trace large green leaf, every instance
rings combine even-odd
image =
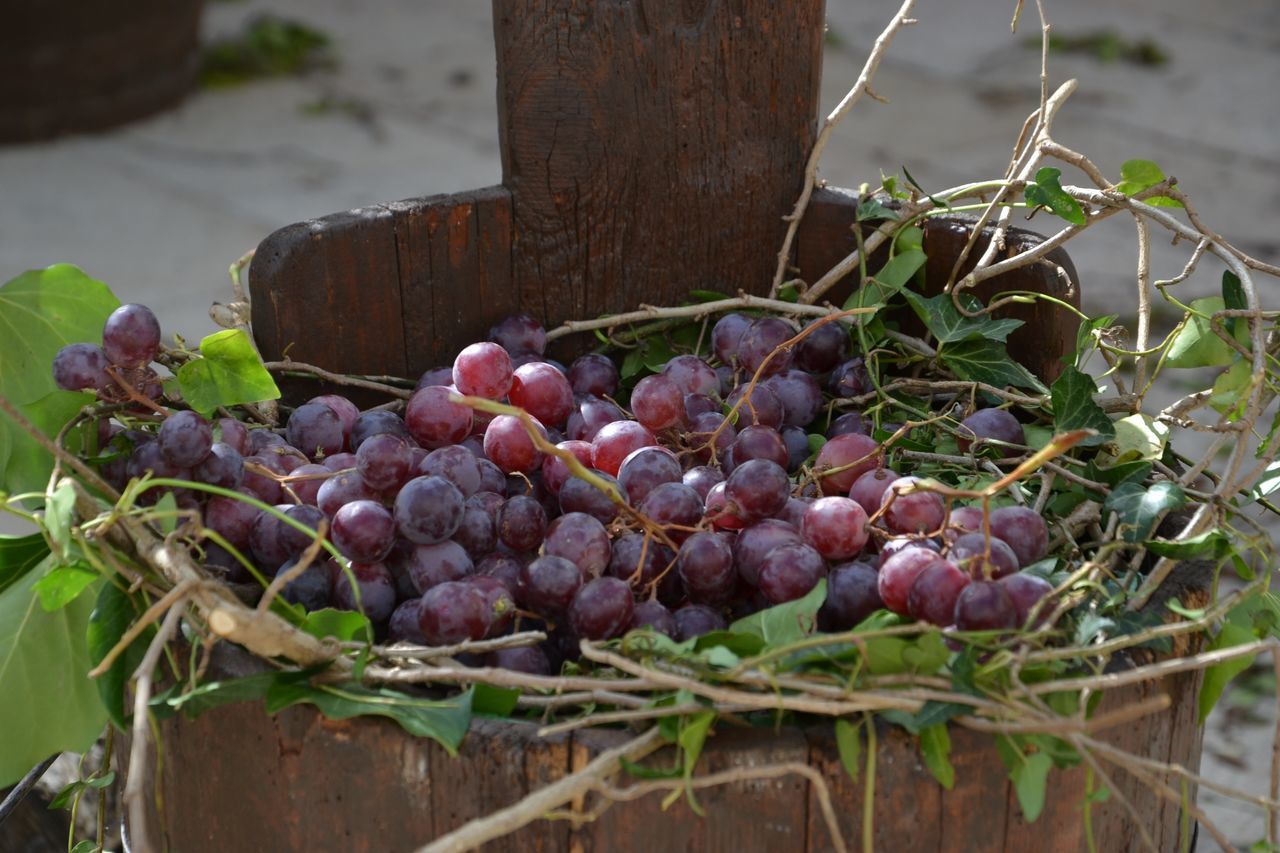
[[[947,367],[961,379],[989,384],[1001,388],[1008,386],[1030,388],[1043,393],[1049,391],[1037,378],[1009,356],[1004,344],[995,340],[980,339],[961,341],[943,346],[940,352],[941,359]]]
[[[280,392],[249,338],[242,330],[224,330],[205,337],[200,344],[201,358],[192,360],[181,366],[177,372],[177,377],[184,400],[195,410],[207,414],[219,406],[228,406],[279,398]]]
[[[1119,515],[1121,537],[1128,542],[1138,542],[1150,536],[1159,518],[1167,511],[1180,508],[1185,505],[1186,495],[1178,485],[1172,482],[1162,481],[1148,487],[1141,483],[1125,482],[1112,491],[1103,505],[1104,512],[1115,512]]]
[[[115,646],[142,611],[127,593],[115,584],[108,582],[102,586],[89,619],[86,634],[89,661],[95,668]],[[114,724],[123,731],[127,727],[130,713],[125,706],[125,687],[132,674],[140,664],[155,628],[147,627],[95,682],[102,703]]]
[[[0,412],[0,432],[6,432],[6,439],[0,445],[9,444],[8,458],[0,457],[0,489],[13,493],[42,491],[47,487],[53,461],[52,456],[33,438],[8,417]],[[35,401],[17,407],[44,434],[52,437],[85,406],[93,402],[95,398],[91,394],[63,391],[55,391]],[[71,450],[79,449],[73,440],[67,443]],[[0,374],[7,372],[4,366],[0,365]]]
[[[1110,441],[1115,435],[1115,429],[1110,419],[1094,399],[1097,389],[1094,378],[1068,365],[1051,387],[1051,395],[1056,433],[1063,433],[1083,428],[1094,429],[1098,434],[1081,442],[1085,447]]]
[[[86,641],[86,629],[92,604],[90,596],[81,596],[59,611],[47,612],[40,605],[32,587],[54,564],[48,558],[41,567],[22,576],[0,595],[0,695],[5,697],[0,707],[0,773],[0,787],[11,785],[45,757],[60,751],[84,752],[100,734],[108,716],[92,681],[86,676],[90,666]]]
[[[938,723],[922,730],[919,735],[919,746],[921,755],[929,771],[944,789],[951,790],[955,784],[956,772],[950,761],[951,744],[946,724]]]
[[[800,640],[812,633],[815,626],[817,612],[825,600],[826,592],[826,580],[822,578],[812,591],[799,599],[771,607],[738,620],[731,625],[729,630],[734,633],[752,634],[764,639],[766,648],[784,645]]]
[[[1212,296],[1194,300],[1189,304],[1193,312],[1171,341],[1167,353],[1166,364],[1171,367],[1186,368],[1229,365],[1237,355],[1236,351],[1212,329],[1209,317],[1226,307],[1224,297]],[[1242,345],[1247,347],[1249,343],[1247,324],[1239,324],[1234,337]]]
[[[1023,321],[1014,319],[996,319],[989,316],[969,317],[961,313],[956,307],[950,294],[945,293],[927,298],[911,291],[905,291],[904,296],[930,332],[941,343],[951,343],[969,339],[983,338],[1005,342],[1011,332],[1023,325]],[[960,298],[968,310],[974,311],[982,307],[981,302],[970,294],[961,294]]]
[[[50,551],[46,541],[40,533],[34,533],[23,536],[0,536],[0,593],[36,566],[49,555]]]

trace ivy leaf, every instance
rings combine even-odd
[[[857,782],[860,774],[861,764],[862,743],[859,733],[860,724],[856,726],[844,718],[838,718],[835,722],[835,736],[838,754],[842,765],[852,781]]]
[[[1104,512],[1115,512],[1119,515],[1121,537],[1128,542],[1136,542],[1149,538],[1158,520],[1165,512],[1180,508],[1186,504],[1186,495],[1179,486],[1171,482],[1159,482],[1147,487],[1140,483],[1126,482],[1114,489],[1103,504]]]
[[[80,596],[67,607],[47,613],[39,605],[33,586],[54,566],[50,557],[41,566],[21,577],[0,594],[0,694],[10,699],[0,704],[0,730],[11,734],[0,739],[0,787],[11,785],[48,755],[61,751],[85,752],[101,732],[108,716],[95,687],[86,674],[90,667],[85,633],[93,601]]]
[[[32,569],[48,556],[50,551],[46,541],[40,533],[33,533],[23,536],[14,536],[0,535],[0,593]]]
[[[1209,318],[1216,312],[1225,309],[1224,297],[1212,296],[1194,300],[1190,303],[1191,313],[1182,327],[1174,336],[1167,349],[1166,364],[1171,367],[1188,368],[1214,366],[1224,367],[1228,365],[1238,356],[1237,352],[1212,329]],[[1247,347],[1249,343],[1247,328],[1238,328],[1234,336],[1238,342]]]
[[[1185,540],[1176,541],[1164,540],[1147,540],[1143,546],[1149,551],[1159,556],[1177,560],[1204,559],[1220,560],[1233,551],[1233,542],[1222,530],[1213,529]]]
[[[1221,696],[1229,682],[1251,665],[1255,656],[1249,655],[1224,661],[1209,667],[1205,670],[1204,679],[1199,698],[1199,722],[1203,724]],[[1226,622],[1218,634],[1209,645],[1209,652],[1230,648],[1250,642],[1255,639],[1254,632],[1247,627],[1233,622]]]
[[[304,631],[321,639],[333,637],[341,641],[350,641],[357,640],[365,636],[369,628],[369,620],[364,614],[354,611],[339,610],[332,608],[324,608],[319,610],[308,612],[299,627]]]
[[[919,746],[921,755],[929,771],[944,789],[951,790],[955,782],[955,770],[949,759],[951,744],[946,724],[940,723],[922,730],[919,735]]]
[[[1248,302],[1240,279],[1231,270],[1224,270],[1221,285],[1224,308],[1232,310],[1248,310]],[[1226,328],[1239,340],[1242,336],[1248,340],[1248,321],[1242,317],[1225,319]]]
[[[81,780],[75,780],[64,787],[49,803],[47,809],[54,810],[68,808],[75,794],[86,789],[101,789],[110,786],[115,780],[116,775],[113,770],[103,775]],[[96,845],[89,841],[90,850],[96,849]],[[81,845],[77,844],[70,853],[74,853]]]
[[[1045,394],[1048,390],[1039,380],[1021,365],[1011,359],[1003,343],[993,340],[981,339],[961,341],[945,346],[940,353],[940,358],[949,370],[961,379],[985,383],[1001,388],[1012,386],[1033,389]]]
[[[1085,214],[1079,203],[1062,189],[1060,182],[1061,170],[1050,167],[1042,167],[1036,174],[1034,184],[1028,184],[1024,191],[1024,197],[1027,203],[1035,207],[1046,207],[1054,214],[1074,225],[1081,226],[1085,225],[1086,219]]]
[[[1090,612],[1081,619],[1077,626],[1074,639],[1077,646],[1088,646],[1102,632],[1115,626],[1115,621],[1095,612]]]
[[[977,317],[967,317],[956,308],[950,294],[943,293],[927,298],[911,291],[905,291],[904,296],[928,329],[940,343],[949,343],[976,338],[983,338],[1005,342],[1011,332],[1023,325],[1023,321],[1014,319],[995,319],[989,316]],[[973,311],[982,307],[981,302],[970,294],[962,294],[960,298],[968,310]]]
[[[1092,446],[1114,439],[1115,429],[1111,421],[1093,398],[1099,392],[1092,377],[1069,364],[1051,387],[1051,396],[1056,433],[1063,433],[1083,428],[1094,429],[1098,434],[1080,442],[1081,446]]]
[[[107,582],[102,587],[88,621],[86,639],[89,663],[95,668],[116,645],[141,612],[128,594],[113,583]],[[127,681],[140,664],[155,629],[149,626],[136,638],[102,675],[95,680],[98,694],[113,723],[121,730],[127,729],[130,713],[125,707],[124,696]]]
[[[926,257],[923,251],[914,248],[898,253],[848,298],[843,306],[845,310],[855,308],[881,305],[901,290],[911,278],[924,264]]]
[[[1166,176],[1157,164],[1147,160],[1136,159],[1127,161],[1121,165],[1121,182],[1114,188],[1119,192],[1132,197],[1165,180]],[[1161,207],[1183,207],[1182,203],[1166,196],[1154,196],[1144,201],[1149,205]]]
[[[44,610],[50,612],[61,609],[73,601],[91,585],[102,577],[90,566],[82,561],[72,564],[55,567],[34,584],[33,589],[36,593]]]
[[[1024,817],[1029,823],[1035,821],[1041,814],[1045,800],[1048,774],[1053,765],[1052,758],[1046,753],[1038,752],[1026,756],[1010,770],[1009,776],[1014,785]]]
[[[730,632],[757,635],[765,641],[765,649],[781,646],[800,640],[812,633],[816,623],[816,613],[825,601],[826,591],[826,580],[822,579],[809,593],[799,599],[771,607],[735,621],[729,628]]]
[[[1253,376],[1252,365],[1238,354],[1231,366],[1217,377],[1212,387],[1209,399],[1209,405],[1221,414],[1227,415],[1229,420],[1234,421],[1243,416],[1243,411],[1249,392],[1253,385]]]
[[[898,213],[873,197],[869,197],[860,202],[856,210],[856,219],[860,222],[868,222],[884,220],[896,221],[899,217]]]
[[[62,555],[66,555],[70,542],[70,530],[73,520],[75,493],[74,487],[68,482],[59,485],[45,505],[44,522],[50,538],[58,548]]]
[[[194,409],[204,414],[210,414],[216,407],[278,399],[281,393],[243,329],[222,330],[204,338],[200,345],[201,358],[184,363],[177,371],[177,377],[184,400]]]
[[[1122,418],[1113,423],[1114,439],[1104,452],[1099,453],[1095,461],[1100,468],[1113,468],[1126,463],[1143,462],[1159,459],[1164,452],[1170,427],[1147,415],[1140,413]]]
[[[1118,320],[1119,315],[1113,314],[1083,319],[1077,329],[1075,353],[1064,357],[1064,362],[1076,365],[1094,340],[1094,333],[1110,327]]]

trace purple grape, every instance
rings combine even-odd
[[[507,483],[506,474],[496,465],[485,458],[478,458],[477,463],[480,474],[478,492],[486,491],[496,493],[502,496],[507,496]]]
[[[849,349],[849,333],[846,327],[838,321],[825,323],[809,332],[795,347],[794,361],[797,368],[810,373],[821,374],[829,372],[847,358]]]
[[[967,631],[1008,630],[1018,627],[1017,609],[1012,598],[1003,585],[993,581],[973,581],[961,592],[955,603],[954,624],[958,629]]]
[[[352,472],[344,474],[335,474],[321,483],[316,496],[316,504],[326,516],[332,518],[343,505],[358,500],[377,500],[377,494],[366,485],[358,473]],[[251,475],[247,474],[245,484],[250,485]]]
[[[946,516],[945,503],[941,494],[929,491],[908,491],[910,486],[924,482],[915,477],[901,477],[889,484],[882,498],[882,521],[891,532],[902,534],[934,533],[942,528]]]
[[[746,316],[735,313],[725,315],[717,321],[712,330],[711,338],[713,351],[722,364],[732,367],[738,362],[740,344],[744,335],[751,324],[751,320]]]
[[[958,531],[962,533],[973,532],[982,532],[984,527],[984,512],[977,506],[953,506],[947,521],[948,531]]]
[[[357,464],[357,458],[355,454],[348,452],[341,452],[325,458],[322,462],[318,463],[327,469],[334,472],[351,471],[355,471]]]
[[[667,362],[661,373],[674,382],[684,395],[713,395],[719,391],[719,380],[713,368],[696,355],[678,355]]]
[[[566,435],[571,440],[592,441],[602,428],[611,423],[625,419],[625,414],[615,403],[589,395],[577,400],[574,408],[566,422]]]
[[[784,468],[774,462],[763,459],[752,459],[737,466],[726,480],[725,493],[730,502],[736,507],[738,514],[750,519],[761,519],[771,517],[781,510],[786,503],[790,490],[790,483]]]
[[[518,594],[520,586],[520,576],[523,565],[522,561],[511,555],[499,552],[494,552],[481,559],[475,566],[475,575],[494,578],[503,584],[513,596]]]
[[[832,373],[829,380],[829,388],[832,394],[839,398],[855,397],[869,393],[874,390],[870,375],[862,358],[856,357],[839,365]]]
[[[421,598],[412,598],[399,604],[392,613],[388,625],[388,634],[387,638],[389,643],[406,643],[416,645],[428,645],[428,641],[422,632],[419,624],[420,616]]]
[[[289,475],[288,486],[301,503],[318,506],[318,497],[319,491],[324,482],[335,475],[333,471],[320,464],[307,463],[292,470]],[[215,443],[213,450],[203,465],[213,459],[219,445]],[[197,471],[202,467],[197,465]]]
[[[358,500],[343,505],[333,516],[330,537],[335,547],[350,560],[362,563],[378,563],[387,556],[396,540],[396,523],[391,513],[380,504],[369,500]]]
[[[801,534],[797,529],[784,522],[773,519],[765,519],[745,528],[738,536],[734,544],[735,566],[740,578],[751,586],[757,586],[759,582],[759,569],[766,556],[776,548],[788,544],[797,544],[802,542]]]
[[[419,613],[419,628],[429,644],[441,645],[481,639],[488,633],[490,622],[486,600],[480,590],[468,584],[459,582],[446,582],[432,588],[423,595]]]
[[[1052,592],[1053,587],[1048,581],[1036,576],[1021,572],[1002,577],[998,582],[1005,590],[1015,605],[1017,626],[1026,626],[1032,610],[1038,603]],[[1043,622],[1049,615],[1049,607],[1041,606],[1036,622]]]
[[[470,557],[462,546],[451,540],[428,545],[415,545],[408,554],[404,566],[414,586],[421,594],[441,584],[461,580],[473,573],[474,565]]]
[[[328,567],[313,563],[291,580],[286,583],[280,591],[280,597],[290,603],[302,606],[307,611],[321,610],[331,605],[331,586]],[[297,558],[292,558],[285,562],[274,575],[278,578],[295,567],[297,563]]]
[[[929,566],[944,560],[940,555],[924,547],[905,547],[890,556],[882,562],[879,573],[878,588],[886,608],[900,615],[908,615],[910,590],[920,573]]]
[[[936,554],[941,554],[941,548],[935,540],[905,537],[896,537],[887,540],[881,545],[877,563],[878,568],[882,569],[886,561],[895,554],[907,548],[921,548],[932,551]]]
[[[569,380],[575,394],[590,394],[598,397],[611,396],[616,392],[619,380],[618,369],[607,356],[592,353],[581,356],[573,361],[569,369]]]
[[[264,473],[254,470],[255,466],[276,474],[283,475],[283,469],[277,457],[259,456],[244,457],[245,469],[241,485],[263,501],[273,505],[281,501],[283,493],[279,480]]]
[[[714,447],[716,454],[722,458],[728,453],[737,437],[737,431],[732,423],[725,423],[725,417],[717,412],[713,412],[696,416],[692,419],[686,435],[689,445],[695,449],[695,454],[700,461],[707,462],[711,457],[711,444],[714,436]]]
[[[204,508],[203,521],[204,525],[219,534],[231,545],[238,550],[243,551],[249,548],[252,529],[259,513],[258,508],[244,501],[218,495],[212,495]],[[241,494],[248,494],[242,490]]]
[[[885,492],[893,481],[899,479],[901,475],[891,469],[885,468],[877,468],[862,474],[857,478],[849,488],[849,497],[858,502],[869,516],[875,514],[881,507]]]
[[[548,521],[547,514],[541,504],[536,499],[526,496],[517,496],[508,499],[498,512],[496,529],[498,538],[513,551],[522,552],[536,550],[546,534]]]
[[[405,420],[395,413],[383,410],[371,410],[360,414],[351,427],[349,438],[350,452],[357,452],[361,444],[372,435],[383,434],[391,434],[407,440],[412,437],[410,430]],[[411,397],[410,406],[414,402]]]
[[[117,366],[132,369],[142,368],[154,361],[159,352],[161,337],[160,325],[154,313],[147,307],[139,304],[124,304],[113,311],[106,320],[103,331],[103,350],[108,359]]]
[[[630,587],[626,582],[612,577],[599,577],[588,582],[577,591],[569,607],[568,614],[570,623],[575,634],[586,640],[604,640],[621,636],[630,625],[634,609],[634,602]]]
[[[468,498],[480,490],[482,483],[481,467],[476,457],[464,448],[457,445],[451,445],[430,451],[416,469],[419,474],[439,476],[454,484]]]
[[[52,363],[52,373],[55,383],[60,389],[71,391],[106,390],[115,383],[106,371],[110,363],[102,348],[88,343],[76,343],[62,347],[55,356]]]
[[[283,446],[287,444],[283,436],[268,428],[247,430],[248,455],[260,455],[270,447]]]
[[[158,433],[157,442],[166,459],[176,466],[187,468],[194,466],[207,456],[213,443],[212,428],[205,418],[193,411],[179,411],[168,416],[162,424]]]
[[[878,572],[874,566],[863,562],[852,562],[835,566],[829,571],[826,599],[818,614],[818,625],[821,630],[831,632],[851,630],[874,612],[885,607],[878,588]]]
[[[661,484],[652,489],[639,505],[638,511],[648,519],[665,528],[692,528],[702,519],[704,502],[693,489],[682,482],[678,481]],[[677,540],[682,538],[680,530],[669,530],[668,535]]]
[[[785,469],[791,458],[782,436],[774,428],[754,425],[742,429],[738,434],[732,446],[734,467],[754,459],[763,459],[768,460]]]
[[[400,535],[416,544],[433,544],[450,538],[461,524],[464,510],[464,497],[455,485],[440,477],[432,476],[422,476],[409,480],[395,498],[394,515]]]
[[[351,437],[353,449],[368,436],[367,430],[376,428],[380,431],[390,432],[393,428],[402,437],[411,438],[423,447],[438,448],[460,442],[471,433],[475,422],[471,408],[450,401],[451,389],[443,386],[429,386],[415,392],[406,406],[404,419],[387,412],[370,412],[363,414],[354,429]],[[364,425],[367,418],[388,414],[394,419],[380,419],[385,423]]]
[[[823,402],[822,391],[816,380],[807,373],[799,370],[787,370],[769,378],[765,384],[775,395],[783,406],[783,425],[803,427],[811,423],[821,409]]]
[[[359,607],[350,580],[346,572],[339,571],[334,580],[332,590],[332,601],[337,608],[348,610],[362,610],[372,623],[379,624],[388,621],[395,610],[396,598],[395,582],[389,570],[380,562],[353,562],[348,566],[359,593]]]
[[[538,646],[528,646],[524,647],[503,649],[490,652],[485,659],[485,665],[522,673],[533,675],[547,676],[552,674],[551,665],[546,654]]]
[[[397,488],[410,477],[413,465],[413,454],[407,442],[401,437],[387,433],[371,435],[363,441],[356,453],[357,469],[367,486],[379,492],[385,492]]]
[[[848,411],[833,419],[830,423],[825,434],[828,439],[841,435],[852,433],[870,436],[871,430],[871,425],[859,411]]]
[[[809,457],[812,452],[810,448],[808,436],[804,429],[791,426],[784,426],[780,433],[787,452],[786,468],[789,473],[795,473]]]
[[[699,603],[718,604],[726,603],[732,596],[737,584],[732,546],[726,535],[720,533],[700,532],[692,535],[681,545],[678,555],[678,571],[691,600]]]
[[[1017,556],[1007,543],[993,535],[989,540],[980,532],[962,534],[955,538],[947,553],[948,560],[974,579],[996,580],[1018,571],[1019,565]]]
[[[1029,507],[1011,506],[995,509],[990,514],[989,523],[992,534],[1005,542],[1013,551],[1017,557],[1020,568],[1024,568],[1044,558],[1048,552],[1048,528],[1043,518]]]
[[[700,415],[711,413],[720,414],[722,405],[713,397],[702,394],[686,394],[683,399],[685,420],[691,422]]]
[[[499,344],[513,357],[526,354],[542,355],[545,351],[547,338],[544,328],[537,320],[527,315],[513,315],[505,318],[489,329],[489,340]]]
[[[650,600],[634,604],[631,622],[628,630],[646,629],[663,634],[673,639],[677,636],[678,628],[676,621],[670,610],[658,601]]]
[[[237,450],[230,445],[223,442],[215,442],[211,446],[208,454],[192,468],[192,476],[199,482],[224,488],[237,488],[244,479],[244,459]]]
[[[804,514],[816,500],[808,497],[797,497],[791,496],[782,510],[775,517],[800,531],[802,527]]]
[[[564,515],[554,521],[546,531],[544,550],[545,555],[562,557],[574,563],[587,577],[598,577],[608,565],[611,557],[611,547],[608,533],[600,521],[586,513],[575,512]]]
[[[240,422],[232,418],[223,417],[217,419],[214,423],[214,434],[215,440],[221,441],[231,446],[243,456],[249,454],[249,430]]]
[[[525,566],[521,569],[519,598],[525,606],[541,615],[554,618],[563,613],[569,606],[583,582],[583,574],[576,564],[567,559],[548,553]]]
[[[907,602],[908,615],[912,618],[925,621],[944,628],[952,623],[956,602],[960,594],[971,582],[969,576],[946,559],[931,563],[919,572],[909,590]]]
[[[577,477],[571,477],[562,485],[558,498],[560,508],[563,514],[578,513],[585,513],[595,518],[603,524],[608,524],[618,517],[620,509],[610,496],[590,483]],[[593,470],[593,474],[614,485],[622,492],[614,478],[598,470]]]
[[[747,398],[746,393],[748,384],[742,384],[727,396],[725,403],[728,408],[737,412],[737,426],[744,427],[754,424],[779,429],[783,424],[784,413],[782,403],[771,388],[765,384],[758,384]],[[739,400],[744,401],[738,406]]]
[[[517,607],[512,593],[500,579],[488,576],[470,575],[463,581],[479,590],[485,598],[487,611],[490,622],[487,636],[499,636],[506,633],[514,623],[517,613]]]
[[[286,428],[286,436],[289,444],[299,449],[313,460],[325,457],[342,451],[346,443],[341,421],[336,413],[327,405],[315,403],[299,406],[290,416]]]
[[[344,397],[334,394],[327,394],[311,398],[305,403],[326,405],[337,415],[343,428],[344,436],[349,437],[360,414],[359,410],[354,403]]]
[[[744,369],[749,373],[754,374],[759,371],[764,376],[780,373],[790,367],[792,356],[790,350],[778,350],[783,343],[796,335],[795,329],[786,321],[777,317],[763,317],[752,322],[740,341],[738,354]],[[764,364],[764,370],[759,370]]]
[[[617,480],[632,505],[638,504],[657,486],[668,483],[677,483],[682,481],[682,473],[680,463],[673,453],[663,447],[645,447],[634,451],[625,458],[620,466]]]
[[[674,555],[666,546],[652,538],[640,533],[627,533],[617,538],[612,544],[610,561],[606,572],[610,576],[641,585],[648,585],[674,561]]]
[[[717,612],[711,608],[704,605],[690,604],[675,610],[672,615],[676,625],[676,640],[683,641],[695,638],[716,631],[724,630],[727,626],[725,619]]]
[[[957,430],[957,444],[962,452],[967,452],[975,442],[993,441],[1021,445],[1027,444],[1023,427],[1016,417],[1006,410],[993,408],[987,408],[978,410],[963,420]]]
[[[477,560],[492,552],[497,545],[498,539],[494,519],[483,505],[468,499],[464,509],[463,520],[453,535],[452,539],[464,548],[473,560]]]
[[[779,546],[768,553],[759,566],[758,588],[769,602],[776,604],[801,598],[814,588],[826,573],[826,563],[817,551],[805,544],[789,544]]]
[[[718,469],[706,466],[696,466],[684,472],[682,476],[682,482],[693,489],[705,502],[707,495],[713,486],[724,481],[724,476]]]

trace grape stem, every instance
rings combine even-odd
[[[301,374],[313,376],[328,383],[374,391],[404,400],[411,398],[414,392],[411,390],[380,382],[354,376],[335,373],[314,365],[290,360],[265,362],[264,366],[269,372],[284,374]]]

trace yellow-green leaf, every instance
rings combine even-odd
[[[280,392],[248,337],[242,330],[225,330],[205,337],[200,344],[201,358],[190,361],[180,367],[177,376],[184,399],[193,409],[208,414],[219,406],[229,406],[280,398]]]

